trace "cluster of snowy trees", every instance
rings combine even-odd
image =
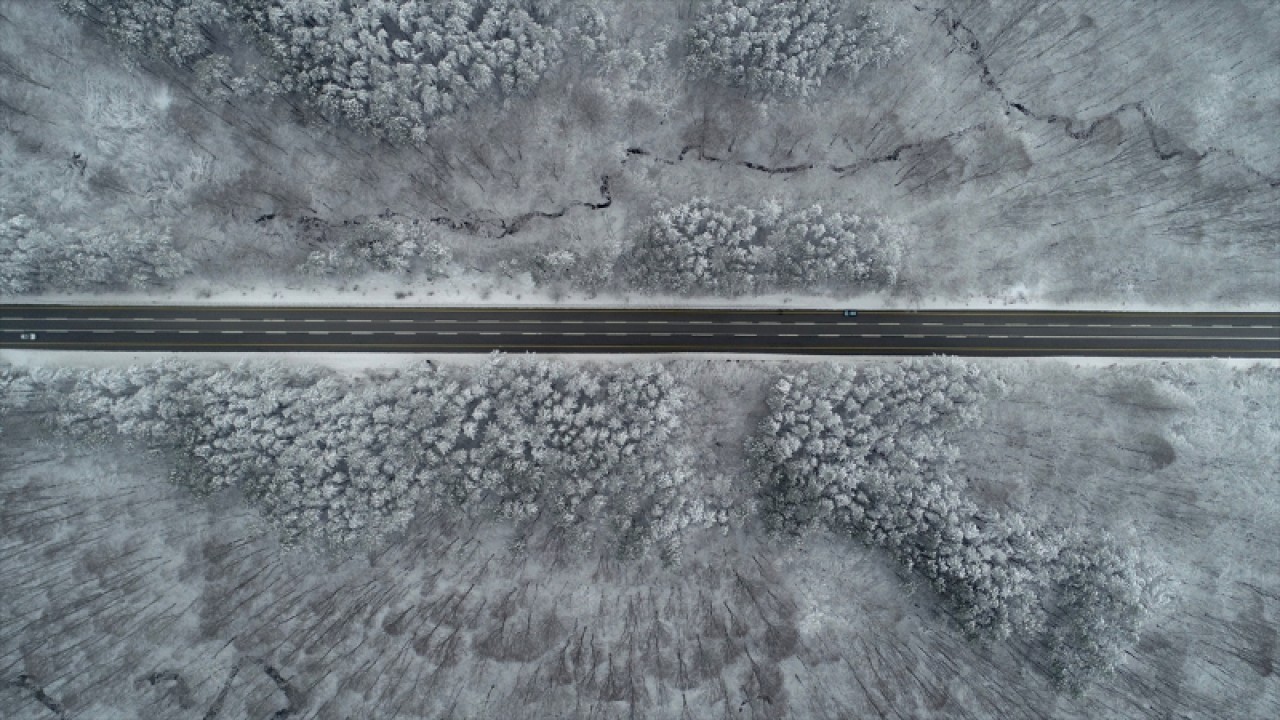
[[[549,288],[553,294],[569,289],[585,292],[593,295],[605,288],[614,280],[617,252],[614,247],[569,241],[563,244],[547,242],[530,246],[514,245],[507,250],[510,257],[498,263],[499,271],[509,276],[527,272],[535,285]]]
[[[902,49],[902,39],[885,30],[877,20],[868,14],[852,15],[842,0],[711,0],[705,4],[688,35],[687,68],[693,75],[707,77],[756,95],[806,96],[817,90],[830,75],[853,73],[868,65],[881,65]]]
[[[382,218],[375,218],[367,221],[351,221],[336,225],[314,221],[306,234],[318,248],[309,254],[301,269],[310,275],[354,277],[367,272],[414,273],[428,279],[444,276],[451,254],[432,234],[425,223]]]
[[[999,385],[972,365],[956,360],[930,359],[861,368],[833,364],[778,379],[768,399],[769,412],[749,446],[765,521],[773,530],[796,535],[815,527],[850,535],[889,552],[897,561],[927,578],[965,633],[977,637],[1018,637],[1037,640],[1047,648],[1054,679],[1064,688],[1079,690],[1093,677],[1108,670],[1136,638],[1136,628],[1156,598],[1152,578],[1135,553],[1109,539],[1033,525],[1017,515],[980,509],[951,475],[956,452],[947,439],[951,431],[975,419],[979,401]]]
[[[773,201],[758,208],[695,199],[655,214],[620,260],[627,284],[641,290],[732,295],[781,289],[823,289],[839,291],[889,287],[896,282],[904,240],[904,229],[883,219],[840,212],[825,212],[820,205],[788,209]]]
[[[27,215],[17,215],[0,224],[0,295],[64,291],[139,289],[165,285],[189,272],[191,263],[174,248],[169,234],[163,229],[138,229],[122,232],[76,229],[58,226],[42,227]]]
[[[90,0],[58,0],[63,10],[86,17],[101,26],[113,40],[142,54],[171,62],[180,67],[191,67],[211,54],[214,48],[213,40],[215,30],[226,30],[233,16],[226,0],[133,0],[101,2]]]
[[[403,140],[420,139],[428,126],[483,98],[509,96],[527,92],[565,57],[563,34],[556,26],[561,10],[558,0],[251,0],[130,0],[102,3],[85,0],[61,0],[62,7],[103,27],[109,36],[129,48],[194,72],[207,89],[232,92],[296,93],[328,113],[386,137]],[[244,40],[257,41],[275,68],[271,73],[245,67]]]
[[[654,549],[669,561],[678,561],[682,534],[690,525],[708,527],[728,520],[727,514],[686,491],[689,478],[669,449],[680,423],[684,391],[659,364],[603,369],[497,356],[477,371],[441,370],[428,363],[400,372],[357,378],[315,368],[257,364],[220,368],[167,359],[152,365],[126,368],[36,370],[18,380],[6,399],[10,406],[51,412],[58,427],[88,441],[107,442],[117,437],[174,458],[174,479],[203,495],[234,486],[259,507],[289,541],[314,537],[334,546],[361,545],[402,529],[420,507],[513,519],[524,531],[551,528],[583,546],[605,541],[626,555]]]
[[[283,68],[283,89],[303,94],[321,107],[358,125],[398,138],[419,138],[433,119],[451,114],[483,97],[506,96],[528,92],[562,58],[561,31],[553,26],[558,3],[526,0],[472,0],[414,1],[277,0],[254,4],[248,13],[250,25],[268,40],[273,54]]]

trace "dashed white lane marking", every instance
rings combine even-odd
[[[143,329],[139,329],[134,331],[135,333],[142,334],[154,334],[154,330]]]
[[[329,331],[307,331],[307,334],[314,335],[326,335],[330,334]]]
[[[777,337],[799,337],[799,335],[794,333],[781,333],[777,335],[779,336]]]
[[[193,330],[178,330],[179,334],[197,334],[201,331]]]
[[[734,336],[737,337],[757,337],[757,334],[751,333],[735,333]]]
[[[239,330],[221,330],[220,333],[223,334],[243,334],[243,331]]]

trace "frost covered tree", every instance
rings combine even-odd
[[[692,75],[710,78],[757,95],[809,96],[834,74],[851,74],[868,65],[881,65],[901,50],[902,39],[885,30],[870,14],[854,15],[841,0],[708,0],[688,34],[687,68]]]
[[[650,291],[736,295],[780,289],[822,289],[840,291],[891,286],[896,281],[906,230],[886,220],[838,212],[826,212],[820,205],[787,209],[776,203],[767,203],[759,209],[740,205],[714,203],[705,199],[697,199],[674,206],[653,216],[621,258],[624,277],[631,286]]]
[[[1113,537],[1105,534],[1097,536],[1073,533],[1062,545],[1051,566],[1053,578],[1051,621],[1045,633],[1050,659],[1050,674],[1057,687],[1079,694],[1094,680],[1112,672],[1125,651],[1137,643],[1139,627],[1161,600],[1161,586],[1150,567],[1133,551],[1120,545]]]
[[[123,232],[84,231],[57,226],[43,228],[27,216],[17,215],[0,224],[0,294],[16,294],[76,290],[142,289],[165,285],[190,271],[190,263],[174,248],[167,232],[160,229],[142,229]]]

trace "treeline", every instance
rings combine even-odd
[[[0,294],[31,294],[44,292],[143,289],[164,286],[190,272],[190,263],[174,247],[167,231],[162,229],[146,229],[121,232],[75,229],[57,225],[45,228],[28,216],[18,215],[0,222]]]
[[[208,93],[224,96],[292,94],[336,119],[391,140],[421,143],[430,127],[481,101],[527,94],[568,59],[603,69],[618,64],[611,53],[603,11],[592,2],[564,0],[450,0],[446,2],[398,2],[391,0],[267,0],[130,0],[102,3],[85,0],[60,0],[61,8],[97,24],[118,44],[192,72]],[[809,95],[831,76],[852,74],[866,65],[882,63],[901,50],[901,41],[868,12],[854,14],[835,0],[716,0],[701,5],[686,38],[685,69],[692,75],[758,95]]]
[[[502,251],[494,271],[510,276],[526,272],[534,285],[558,292],[570,289],[594,295],[603,291],[732,296],[774,291],[847,293],[891,289],[896,282],[908,229],[877,216],[824,210],[823,206],[787,207],[771,201],[758,208],[696,199],[653,213],[622,249],[562,238],[559,242],[511,246]],[[300,270],[310,275],[352,277],[371,272],[389,272],[431,279],[448,275],[450,253],[433,235],[429,222],[375,217],[332,225],[318,221],[299,223],[302,240],[312,249]]]
[[[851,213],[825,211],[820,205],[787,209],[774,202],[758,208],[696,199],[655,214],[618,261],[628,287],[649,291],[729,295],[738,295],[775,290],[825,290],[845,292],[888,288],[895,284],[903,250],[904,229],[885,220]]]
[[[63,9],[97,24],[116,42],[132,50],[192,72],[207,92],[222,97],[292,94],[326,115],[388,139],[403,142],[421,141],[427,128],[483,99],[520,95],[534,88],[548,71],[560,65],[577,34],[566,14],[567,3],[529,0],[454,0],[447,2],[415,2],[323,0],[300,2],[289,0],[189,0],[183,3],[154,0],[96,3],[85,0],[60,0]]]
[[[972,637],[1009,638],[1045,649],[1052,678],[1061,688],[1079,692],[1097,675],[1108,672],[1137,639],[1137,629],[1158,597],[1154,577],[1136,554],[1106,536],[1091,536],[1074,530],[1037,525],[1018,515],[982,509],[965,495],[962,481],[952,478],[957,450],[948,443],[951,430],[974,421],[977,402],[997,389],[974,365],[949,360],[914,360],[900,365],[857,368],[832,364],[778,380],[768,399],[769,412],[749,447],[766,524],[775,531],[796,535],[816,527],[859,539],[889,552],[899,563],[927,578],[961,628]]]
[[[102,443],[118,438],[174,458],[173,479],[203,495],[234,486],[256,505],[289,541],[314,538],[336,547],[366,546],[402,529],[420,507],[514,520],[524,533],[549,530],[578,545],[610,544],[623,556],[654,550],[671,563],[679,560],[682,533],[690,526],[709,526],[727,521],[726,511],[685,491],[689,480],[670,446],[680,425],[683,390],[659,364],[602,369],[498,356],[474,372],[440,370],[428,362],[401,372],[352,377],[316,368],[249,363],[223,369],[173,360],[132,368],[39,370],[11,375],[7,399],[11,407],[48,413],[56,427],[84,441]]]

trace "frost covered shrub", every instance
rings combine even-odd
[[[311,252],[301,268],[307,274],[322,275],[354,276],[369,272],[387,272],[404,274],[415,272],[431,277],[441,277],[449,260],[449,252],[441,243],[433,239],[423,226],[380,218],[365,222],[360,222],[324,228],[320,242],[322,247]]]
[[[853,16],[839,0],[709,0],[689,31],[687,67],[692,74],[709,78],[762,95],[806,96],[818,89],[828,77],[837,74],[850,74],[868,65],[884,63],[901,49],[902,39],[883,30],[879,23],[869,15]]]
[[[322,108],[357,125],[397,139],[417,138],[435,118],[452,114],[483,97],[516,95],[529,91],[562,59],[561,32],[552,25],[558,3],[526,0],[308,0],[271,0],[261,3],[245,3],[250,24],[266,42],[282,69],[282,88],[314,100]]]
[[[780,289],[824,289],[845,291],[860,288],[887,287],[896,282],[902,251],[904,229],[881,219],[837,212],[827,212],[819,205],[789,210],[771,202],[760,209],[696,199],[656,214],[620,260],[625,278],[632,287],[653,291],[734,295]]]
[[[173,246],[167,231],[150,229],[121,232],[83,231],[61,227],[41,228],[27,216],[17,215],[0,224],[0,295],[80,290],[143,289],[165,285],[190,271],[190,264]]]

